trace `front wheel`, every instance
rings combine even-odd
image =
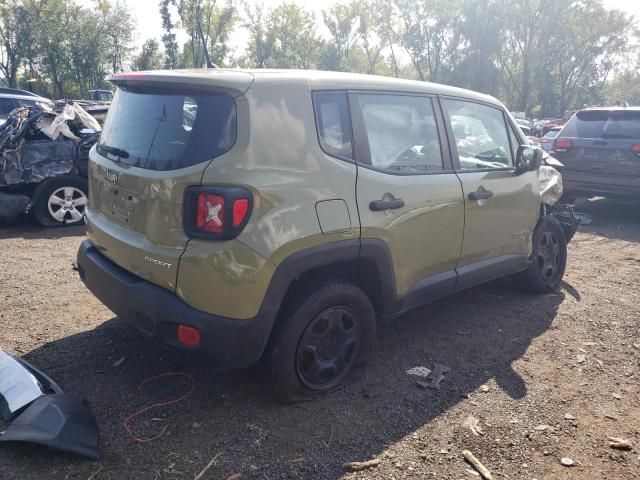
[[[559,287],[565,271],[567,258],[567,244],[563,229],[555,218],[546,215],[539,223],[534,232],[532,254],[529,265],[526,270],[516,275],[516,281],[524,291],[534,293],[545,293],[554,291]]]
[[[287,402],[301,401],[332,391],[361,376],[374,347],[376,330],[375,312],[366,294],[358,287],[349,283],[333,283],[323,285],[302,295],[300,299],[288,309],[274,330],[267,358],[269,371],[276,391],[276,399]]]
[[[50,227],[68,225],[77,225],[83,222],[87,203],[88,181],[84,178],[72,175],[63,175],[56,177],[49,178],[38,185],[33,195],[33,212],[36,222],[45,227]]]

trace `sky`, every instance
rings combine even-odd
[[[140,46],[147,38],[154,38],[160,41],[162,34],[161,18],[158,5],[160,0],[118,0],[128,6],[137,22],[136,43]],[[640,0],[602,0],[606,7],[619,9],[635,16],[636,20],[640,20]],[[303,6],[314,12],[318,22],[322,24],[321,15],[322,10],[326,9],[336,2],[336,0],[292,0],[293,2]],[[246,34],[239,30],[232,39],[233,46],[237,49],[243,49],[246,42]],[[280,4],[284,0],[261,0],[266,8],[272,8]],[[95,0],[76,0],[76,3],[86,7],[92,7]]]

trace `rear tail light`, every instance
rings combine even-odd
[[[570,150],[573,146],[572,141],[568,139],[562,138],[555,140],[553,150],[557,152],[566,152]]]
[[[636,144],[631,147],[632,152],[637,156],[640,157],[640,144]]]
[[[189,187],[185,192],[185,196],[183,222],[184,230],[190,237],[217,240],[226,240],[234,238],[243,230],[250,216],[252,208],[252,193],[247,189],[240,187],[198,187]]]

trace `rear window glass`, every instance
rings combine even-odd
[[[562,137],[587,138],[601,138],[640,139],[640,111],[610,110],[594,110],[592,111],[582,111],[577,113],[566,125],[562,133]]]
[[[549,130],[543,137],[543,138],[552,139],[556,138],[558,135],[560,131],[560,129],[552,129],[554,130]]]
[[[352,146],[352,137],[349,112],[348,101],[346,93],[327,92],[329,93],[316,93],[314,97],[314,105],[319,139],[322,149],[329,155],[341,158],[349,159],[353,159]]]
[[[137,167],[161,171],[178,169],[208,161],[226,152],[234,145],[236,137],[236,112],[234,98],[229,94],[182,91],[133,90],[118,88],[111,105],[97,149],[98,153],[118,162]]]

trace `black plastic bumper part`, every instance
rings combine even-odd
[[[233,319],[209,314],[190,307],[173,293],[136,276],[115,264],[101,253],[87,240],[82,243],[78,252],[78,268],[82,280],[90,291],[120,318],[130,323],[142,333],[162,343],[184,350],[196,351],[205,354],[212,368],[229,369],[248,367],[256,363],[262,355],[273,323],[259,313],[255,318],[243,320]],[[195,328],[200,332],[200,344],[195,347],[185,345],[179,342],[177,332],[180,323]]]

